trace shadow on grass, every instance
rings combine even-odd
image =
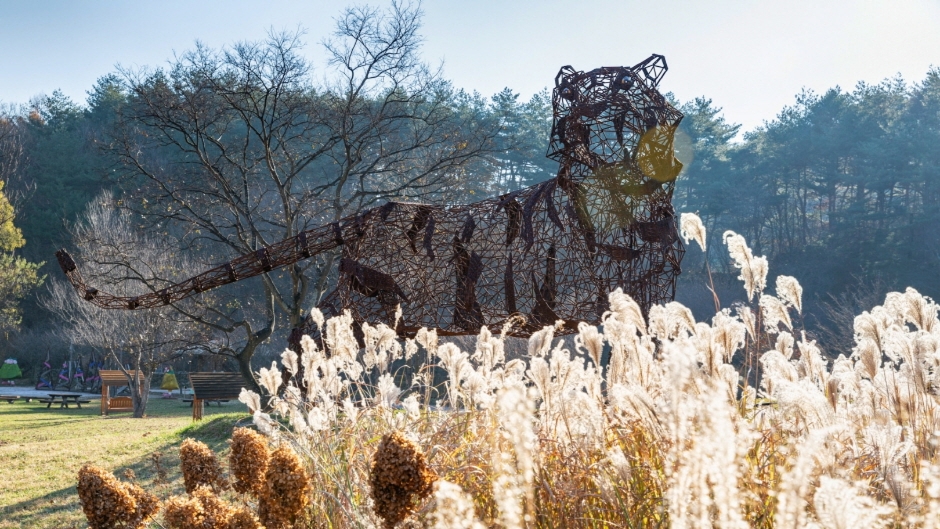
[[[149,454],[141,454],[141,459],[132,464],[114,468],[113,472],[120,480],[136,483],[146,490],[157,495],[162,500],[166,500],[169,496],[183,493],[178,454],[179,445],[188,437],[203,442],[218,454],[226,450],[234,428],[241,426],[249,426],[252,422],[251,416],[243,412],[218,413],[208,416],[204,420],[187,425],[173,432],[173,440],[155,447]],[[0,529],[27,527],[86,528],[75,484],[77,478],[73,476],[66,486],[39,496],[7,506],[0,506]],[[157,470],[152,457],[152,453],[160,453],[161,466],[166,473],[167,483],[159,483]],[[228,467],[224,459],[220,456],[223,467]]]
[[[217,450],[216,444],[223,443],[230,439],[233,431],[236,427],[252,425],[252,417],[244,413],[232,412],[211,415],[204,419],[184,427],[177,431],[177,435],[182,439],[193,438],[205,443],[215,450]]]

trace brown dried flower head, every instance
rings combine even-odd
[[[181,467],[186,491],[191,494],[201,485],[206,485],[217,491],[223,490],[228,487],[228,483],[224,476],[219,462],[215,454],[204,443],[191,439],[185,439],[180,448]]]
[[[164,522],[169,529],[188,529],[195,527],[203,522],[202,513],[202,507],[200,502],[194,498],[186,496],[173,496],[165,502],[163,514]]]
[[[419,446],[397,431],[384,435],[373,458],[370,476],[371,494],[376,515],[383,519],[385,528],[389,529],[393,528],[415,511],[417,504],[431,494],[433,484],[438,476],[428,467],[426,460]]]
[[[234,509],[228,522],[228,529],[266,529],[260,522],[257,516],[246,507],[244,506],[237,506]]]
[[[229,464],[233,481],[232,485],[235,491],[242,493],[251,493],[256,496],[260,494],[264,486],[264,479],[270,456],[270,452],[265,437],[252,429],[246,428],[237,428],[233,432],[229,457]]]
[[[189,497],[179,496],[174,497],[167,501],[164,510],[164,521],[170,529],[263,529],[257,518],[243,506],[234,506],[219,498],[211,488],[206,486],[200,486]]]
[[[295,452],[286,445],[282,445],[272,453],[266,470],[264,487],[259,497],[259,517],[264,526],[268,529],[277,529],[290,526],[309,503],[309,495],[311,488],[309,478],[300,459]]]
[[[136,485],[122,483],[111,473],[92,465],[85,465],[79,471],[77,488],[82,508],[92,529],[101,529],[118,527],[127,528],[136,528],[141,526],[159,510],[159,503],[157,499]]]

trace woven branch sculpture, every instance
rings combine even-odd
[[[579,322],[599,323],[611,291],[621,287],[647,312],[650,306],[673,299],[683,251],[671,202],[675,180],[683,165],[674,157],[673,136],[683,116],[656,89],[668,67],[663,56],[654,55],[632,67],[604,67],[583,73],[565,65],[556,76],[553,97],[554,120],[547,156],[560,162],[557,177],[531,187],[472,204],[449,206],[392,202],[303,233],[241,257],[165,289],[136,297],[118,297],[96,290],[85,283],[68,253],[61,249],[56,255],[62,269],[81,297],[103,308],[134,310],[170,304],[198,293],[266,272],[341,247],[338,285],[318,306],[328,317],[349,310],[356,322],[392,322],[399,304],[404,314],[396,329],[400,336],[413,336],[421,327],[436,328],[441,335],[477,334],[482,326],[499,327],[512,317],[519,319],[511,334],[523,336],[563,319],[559,334],[575,332]],[[308,319],[303,328],[292,331],[291,342],[315,331]]]

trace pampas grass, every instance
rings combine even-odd
[[[434,331],[423,331],[400,347],[393,347],[383,326],[370,327],[366,351],[355,353],[348,315],[324,321],[324,343],[308,343],[299,363],[318,367],[305,375],[307,400],[286,402],[291,391],[272,396],[272,411],[286,416],[317,416],[322,429],[277,428],[277,434],[291,439],[309,463],[314,481],[311,511],[322,512],[332,527],[391,526],[375,501],[377,484],[372,462],[390,431],[400,432],[426,455],[428,467],[441,478],[434,494],[408,503],[411,523],[439,526],[451,517],[461,524],[506,527],[847,527],[859,524],[929,527],[936,486],[923,470],[938,465],[940,337],[936,303],[913,290],[894,294],[856,320],[856,353],[832,360],[801,332],[802,288],[794,277],[776,277],[776,295],[763,292],[769,280],[765,261],[753,255],[742,236],[727,232],[724,238],[751,302],[719,313],[709,322],[695,322],[689,310],[676,302],[652,309],[647,320],[632,299],[621,291],[611,293],[602,328],[581,324],[570,351],[549,325],[530,337],[527,358],[505,362],[503,338],[483,329],[472,354],[449,343],[439,345]],[[435,362],[408,378],[390,370],[394,361],[421,345]],[[693,219],[688,219],[689,238],[705,240]],[[433,386],[432,369],[447,373],[442,384]],[[279,424],[260,414],[259,425]],[[280,377],[273,367],[264,374]]]
[[[232,460],[234,483],[244,506],[259,494],[266,527],[428,527],[583,528],[607,527],[744,528],[940,527],[940,326],[937,303],[912,289],[888,295],[884,302],[855,318],[853,354],[832,359],[801,331],[802,289],[794,277],[778,276],[775,295],[764,292],[769,278],[766,260],[753,255],[742,236],[729,232],[723,235],[732,261],[739,268],[748,303],[718,312],[710,322],[696,322],[689,310],[676,302],[653,308],[645,319],[637,303],[621,290],[611,293],[602,328],[582,324],[573,342],[556,339],[554,325],[532,334],[526,357],[506,361],[504,336],[483,328],[472,352],[439,340],[434,330],[420,330],[412,341],[397,342],[386,325],[364,327],[366,349],[358,348],[349,313],[326,320],[317,312],[320,338],[303,338],[301,355],[283,354],[283,364],[261,369],[260,379],[268,398],[245,391],[240,399],[252,408],[258,433],[236,432]],[[685,216],[686,236],[704,245],[704,227]],[[264,451],[262,433],[274,450],[267,468],[260,471]],[[204,504],[201,495],[176,501],[190,510]],[[428,362],[416,367],[409,361],[423,349]],[[292,487],[280,482],[276,472],[290,477]]]

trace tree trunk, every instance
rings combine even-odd
[[[264,395],[253,374],[251,367],[251,359],[260,341],[249,339],[243,348],[235,357],[238,364],[239,371],[243,378],[247,388],[261,395]]]
[[[150,370],[141,369],[141,379],[139,384],[135,384],[136,388],[132,387],[133,415],[134,418],[143,418],[146,414],[146,407],[149,400],[152,374]]]

